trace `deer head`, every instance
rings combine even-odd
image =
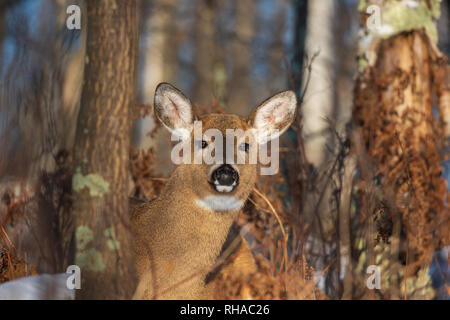
[[[192,105],[188,98],[176,88],[166,83],[161,83],[156,90],[154,107],[157,116],[164,126],[171,132],[174,139],[180,139],[179,148],[174,148],[173,156],[182,148],[184,161],[181,166],[189,166],[189,170],[185,170],[187,175],[185,181],[193,182],[198,199],[196,201],[198,205],[217,211],[226,211],[240,209],[254,185],[257,174],[258,147],[273,139],[277,139],[293,122],[297,105],[295,93],[291,91],[281,92],[263,102],[252,111],[248,118],[242,118],[236,115],[228,114],[209,114],[198,118],[194,113]],[[181,186],[188,187],[180,181]]]

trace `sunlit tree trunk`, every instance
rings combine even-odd
[[[304,182],[305,190],[302,206],[302,224],[311,229],[309,253],[316,252],[318,257],[313,263],[318,270],[322,270],[326,267],[336,268],[338,263],[329,261],[330,253],[333,248],[336,226],[336,220],[335,211],[332,205],[332,175],[335,168],[333,132],[333,124],[329,121],[334,119],[335,95],[335,73],[336,59],[334,43],[335,32],[334,21],[337,5],[335,1],[309,1],[308,2],[307,30],[305,50],[307,58],[310,59],[318,53],[312,65],[311,73],[304,72],[304,86],[309,78],[309,85],[305,94],[303,103],[300,109],[302,118],[300,139],[303,143],[305,159],[308,163],[306,167],[310,168]],[[332,285],[326,287],[331,291],[326,293],[332,294]],[[337,282],[329,277],[326,281]],[[333,270],[330,275],[337,273]]]
[[[359,165],[365,185],[363,199],[373,199],[374,205],[362,207],[371,226],[367,235],[368,264],[376,264],[375,256],[382,254],[373,239],[377,238],[388,253],[385,259],[391,263],[399,260],[400,253],[406,256],[406,264],[402,269],[403,277],[400,284],[394,280],[398,278],[399,268],[394,270],[383,267],[384,278],[389,284],[384,293],[396,298],[429,298],[433,296],[430,279],[425,268],[430,260],[432,252],[448,241],[448,211],[443,207],[446,194],[446,182],[441,176],[441,166],[444,136],[448,135],[448,117],[450,106],[447,58],[436,48],[437,36],[435,21],[439,14],[439,1],[418,1],[413,4],[386,0],[382,1],[360,1],[364,31],[360,40],[359,73],[356,81],[353,120],[359,136],[355,146],[367,156],[361,156]],[[378,4],[381,14],[381,24],[377,25],[364,13],[369,4]],[[440,124],[433,114],[433,97],[436,93]],[[389,224],[392,224],[392,242],[386,244],[383,238],[384,233],[389,233]],[[418,267],[422,270],[417,273]]]
[[[335,79],[335,62],[336,64],[334,41],[335,33],[333,21],[337,6],[335,1],[317,1],[309,0],[308,6],[306,49],[307,56],[312,57],[316,52],[320,52],[313,65],[310,82],[302,108],[303,124],[303,136],[307,160],[317,168],[319,168],[327,161],[327,151],[324,145],[330,141],[329,123],[326,121],[333,119],[333,115]]]
[[[75,261],[82,271],[82,289],[77,291],[78,298],[87,299],[110,299],[131,298],[135,285],[135,276],[128,217],[128,177],[129,173],[128,158],[129,150],[130,114],[135,102],[135,70],[137,47],[137,18],[136,1],[102,0],[87,1],[88,27],[85,76],[76,136],[74,155],[74,171],[72,186],[74,195],[73,212],[75,219],[76,256]]]
[[[336,61],[334,43],[334,28],[333,19],[337,6],[334,1],[310,1],[308,3],[307,30],[305,51],[308,58],[318,54],[312,65],[311,74],[304,72],[304,82],[310,77],[309,85],[305,94],[303,104],[301,108],[302,118],[302,139],[304,146],[306,159],[315,169],[315,181],[311,181],[316,188],[307,192],[304,204],[304,215],[307,223],[315,225],[315,230],[322,229],[320,237],[325,238],[329,237],[330,230],[334,229],[329,206],[330,195],[328,189],[329,182],[328,175],[330,155],[329,150],[333,150],[333,135],[330,129],[332,125],[329,121],[334,118],[335,88],[335,67]],[[321,198],[320,193],[325,189],[327,194]],[[323,226],[318,226],[319,222]]]

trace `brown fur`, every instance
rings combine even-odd
[[[252,254],[245,240],[240,238],[238,230],[234,224],[240,209],[229,211],[214,211],[200,206],[195,202],[209,196],[226,195],[245,202],[253,188],[257,177],[257,164],[235,164],[239,171],[239,183],[232,191],[225,194],[218,194],[208,181],[212,165],[203,164],[182,164],[177,167],[159,197],[151,202],[132,201],[130,205],[131,209],[131,222],[134,238],[135,255],[139,281],[134,299],[212,299],[217,275],[223,272],[253,273],[256,269]],[[155,110],[160,120],[170,129],[179,125],[189,124],[192,113],[183,113],[189,100],[183,96],[181,92],[167,84],[161,84],[155,96]],[[226,129],[249,129],[256,113],[252,113],[248,120],[235,115],[219,114],[211,114],[201,117],[203,132],[211,128],[219,129],[225,138]],[[289,119],[283,119],[287,127],[293,120]],[[180,114],[188,115],[181,119]],[[256,143],[249,148],[256,148]],[[166,94],[170,97],[164,101]],[[293,94],[288,92],[291,98]]]
[[[222,212],[215,212],[201,208],[195,204],[194,200],[215,192],[207,182],[210,166],[205,164],[180,165],[174,172],[159,198],[150,203],[132,202],[132,225],[138,274],[140,281],[134,297],[138,299],[204,299],[212,297],[213,281],[206,287],[205,278],[219,258],[220,252],[234,221],[240,211]],[[245,201],[249,195],[256,179],[256,165],[237,165],[240,171],[241,180],[239,186],[230,194]],[[237,127],[241,120],[241,127],[245,127],[244,122],[236,116],[211,114],[203,118],[203,129],[214,128],[221,130]],[[253,271],[255,267],[247,245],[248,252],[242,254],[245,258],[236,258],[236,262],[226,265],[228,271],[233,268],[241,269],[238,262],[242,260],[249,271]],[[188,279],[191,275],[193,278],[179,285],[175,284]]]

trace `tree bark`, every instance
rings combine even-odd
[[[337,8],[336,1],[318,1],[308,0],[307,30],[305,50],[308,60],[318,53],[312,65],[311,73],[304,72],[303,86],[309,78],[309,85],[305,93],[303,103],[301,108],[302,124],[299,140],[303,142],[305,159],[308,163],[309,171],[305,182],[306,186],[302,206],[302,224],[311,230],[309,240],[313,245],[309,247],[310,252],[318,252],[319,254],[313,264],[317,269],[322,270],[328,266],[332,269],[338,267],[338,263],[333,263],[329,260],[335,237],[337,217],[335,208],[332,204],[333,194],[332,178],[335,170],[334,147],[334,137],[331,123],[326,120],[334,120],[335,88],[335,68],[337,59],[335,54],[334,41],[334,27],[333,18]],[[327,286],[327,294],[334,294],[332,286]]]
[[[131,297],[136,284],[128,215],[128,186],[129,170],[128,166],[130,123],[130,114],[135,102],[137,35],[138,23],[136,7],[136,1],[102,0],[92,0],[87,2],[88,27],[85,75],[74,152],[74,174],[72,184],[74,195],[74,216],[76,220],[75,236],[76,240],[76,263],[81,269],[82,286],[77,297],[83,299],[122,299]]]
[[[196,77],[194,87],[194,102],[201,106],[208,106],[212,104],[215,92],[214,83],[214,68],[216,55],[215,52],[216,48],[215,43],[215,12],[216,0],[199,0],[197,6],[195,29],[195,45],[196,49],[195,56],[195,71]]]
[[[286,33],[286,23],[287,21],[286,16],[288,3],[284,1],[280,1],[275,3],[276,10],[272,17],[273,31],[272,29],[269,57],[269,75],[271,80],[270,83],[270,92],[278,92],[284,89],[286,85],[286,76],[284,73],[284,61],[286,53],[283,37],[278,36]]]
[[[335,67],[336,61],[334,43],[334,30],[333,17],[337,8],[337,4],[333,1],[319,1],[309,0],[308,5],[307,30],[306,45],[306,53],[308,57],[312,57],[316,52],[320,52],[318,56],[315,60],[313,66],[309,85],[302,108],[303,124],[303,138],[308,161],[319,169],[328,159],[325,145],[330,142],[331,136],[329,130],[329,124],[326,119],[333,119],[333,111],[335,92]]]
[[[231,75],[229,84],[228,107],[228,112],[242,116],[247,116],[251,108],[251,87],[252,89],[250,76],[251,62],[251,41],[253,37],[254,29],[254,0],[240,1],[235,1],[235,29],[234,37],[231,44],[231,53],[233,58]]]
[[[341,299],[346,300],[351,300],[353,296],[353,272],[351,248],[351,198],[353,186],[353,179],[356,161],[353,157],[348,157],[343,160],[342,167],[343,165],[342,172],[339,172],[340,176],[340,185],[339,185],[341,192],[338,210],[339,218],[338,216],[339,226],[338,224],[339,232],[339,247],[340,269],[340,274],[343,275],[342,288],[342,294]]]
[[[448,109],[449,88],[447,58],[441,54],[435,45],[436,31],[434,24],[439,6],[438,1],[420,2],[417,8],[412,9],[401,3],[387,0],[376,3],[381,6],[382,26],[371,30],[365,29],[365,34],[371,36],[360,41],[359,72],[355,86],[353,120],[361,140],[361,145],[370,161],[360,161],[359,166],[369,168],[373,175],[365,177],[368,188],[363,193],[364,198],[373,197],[376,204],[374,211],[368,211],[376,228],[375,233],[367,236],[369,241],[376,237],[385,244],[389,252],[388,265],[399,260],[399,248],[406,257],[406,265],[403,269],[403,286],[409,280],[408,290],[401,289],[401,295],[392,298],[432,298],[431,279],[418,284],[416,271],[425,268],[430,261],[432,252],[448,240],[448,213],[443,206],[446,195],[446,182],[441,176],[441,166]],[[400,293],[398,283],[390,281],[388,288],[384,288],[385,294]],[[411,23],[404,23],[412,14],[416,15],[424,13],[424,19],[416,20],[417,25],[411,29]],[[436,94],[441,125],[433,114],[433,94]],[[391,223],[395,225],[392,232],[398,236],[406,235],[390,243],[387,239]],[[397,279],[396,275],[383,269],[384,279]],[[369,256],[369,264],[374,264],[376,249]],[[361,1],[361,12],[371,2]],[[363,23],[367,16],[363,13]],[[396,14],[390,14],[394,9]]]

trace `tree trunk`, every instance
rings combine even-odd
[[[216,48],[215,43],[215,12],[216,0],[198,0],[196,16],[195,31],[195,46],[196,50],[195,55],[195,69],[196,77],[194,87],[194,102],[201,106],[208,106],[212,104],[215,91],[214,84],[214,67],[216,54],[215,53]]]
[[[233,58],[231,75],[229,84],[228,97],[228,112],[242,116],[248,116],[251,106],[251,81],[250,77],[251,61],[252,57],[251,52],[251,42],[253,37],[254,27],[254,0],[240,1],[235,1],[235,24],[234,37],[231,44],[231,54]]]
[[[338,172],[339,176],[340,184],[338,184],[341,193],[338,210],[339,218],[338,216],[339,226],[338,224],[339,232],[339,241],[340,273],[343,277],[342,286],[342,294],[341,298],[345,300],[351,300],[353,297],[353,272],[351,248],[351,199],[355,166],[356,160],[352,157],[348,157],[342,161],[342,172]]]
[[[303,73],[303,64],[305,56],[305,49],[307,30],[307,22],[308,4],[308,0],[293,0],[293,5],[295,12],[295,21],[294,44],[294,55],[292,63],[292,79],[290,79],[291,83],[295,87],[297,95],[301,96],[302,92],[300,92],[301,88]],[[301,117],[297,117],[298,119]]]
[[[178,41],[178,33],[176,28],[177,18],[177,4],[175,0],[158,0],[141,2],[142,12],[142,29],[140,34],[144,45],[140,49],[140,63],[142,66],[139,70],[138,96],[139,102],[152,106],[156,87],[161,82],[171,82],[176,80]],[[152,132],[155,127],[154,116],[151,114],[143,118],[140,118],[134,123],[132,145],[145,150],[152,148],[155,154],[154,171],[156,175],[166,176],[173,171],[173,165],[170,159],[170,148],[167,148],[168,139],[166,129],[161,127]],[[148,136],[151,131],[153,136]]]
[[[275,3],[276,10],[272,17],[272,22],[271,23],[273,27],[271,35],[271,39],[269,57],[269,76],[271,80],[270,83],[270,92],[278,92],[283,90],[286,86],[286,75],[284,71],[285,64],[284,62],[286,51],[285,52],[284,39],[278,35],[287,33],[286,27],[287,21],[286,16],[288,3],[285,1],[281,1]]]
[[[77,293],[79,299],[122,299],[131,297],[135,287],[135,276],[128,215],[128,188],[129,170],[128,166],[130,123],[130,114],[135,102],[135,70],[137,46],[137,20],[136,1],[102,0],[87,1],[88,27],[85,76],[76,136],[74,155],[74,174],[72,184],[74,195],[74,216],[76,220],[76,263],[81,269],[82,288]]]
[[[318,53],[317,57],[313,62],[310,76],[306,71],[303,78],[304,86],[309,76],[309,83],[301,109],[302,122],[301,133],[299,140],[303,142],[306,161],[311,165],[305,181],[306,185],[302,211],[302,224],[312,231],[308,240],[314,245],[309,246],[310,253],[315,252],[319,253],[313,264],[319,271],[329,266],[332,270],[338,266],[336,261],[332,263],[330,259],[330,253],[333,249],[337,218],[332,203],[333,196],[332,182],[333,170],[335,170],[334,148],[332,124],[328,120],[334,119],[335,92],[335,74],[336,58],[334,44],[334,17],[337,7],[336,1],[318,1],[308,0],[308,8],[306,45],[305,49],[308,60]],[[327,286],[327,293],[334,295],[333,286]],[[332,275],[333,271],[327,274]]]
[[[316,52],[320,53],[313,63],[310,82],[302,108],[303,124],[303,138],[308,161],[318,169],[326,162],[327,157],[325,144],[330,142],[330,132],[328,131],[329,125],[326,119],[333,119],[333,111],[335,92],[335,67],[336,61],[334,43],[334,30],[333,17],[337,8],[337,4],[333,1],[319,1],[309,0],[308,6],[306,49],[307,56],[312,57]]]
[[[6,23],[5,17],[6,15],[7,7],[0,6],[0,50],[1,48],[0,55],[1,61],[5,61],[3,59],[3,48],[5,35]]]
[[[154,93],[157,85],[161,82],[170,82],[174,79],[176,55],[176,40],[173,33],[174,19],[176,11],[176,4],[175,0],[159,0],[150,2],[143,2],[144,22],[144,29],[142,33],[144,37],[144,50],[142,50],[142,62],[143,66],[139,76],[142,82],[139,97],[140,100],[145,104],[153,105]],[[151,137],[147,135],[155,126],[152,116],[148,116],[136,121],[136,127],[134,131],[133,145],[140,148],[146,149],[154,144]],[[155,140],[162,140],[160,135]]]
[[[3,156],[0,160],[0,189],[7,185],[19,189],[22,194],[26,194],[30,201],[19,219],[8,219],[8,214],[3,217],[11,222],[3,221],[17,249],[17,254],[22,257],[26,257],[28,263],[35,265],[38,273],[51,273],[64,272],[69,264],[73,263],[73,236],[71,220],[71,163],[69,155],[74,143],[84,65],[85,27],[79,31],[65,29],[66,9],[65,0],[60,1],[42,1],[38,7],[39,21],[29,29],[19,29],[13,19],[8,27],[8,35],[14,39],[14,52],[15,60],[9,64],[5,64],[0,95],[0,104],[4,110],[2,139]],[[26,9],[21,1],[12,1],[8,4],[16,11],[17,22]],[[17,45],[25,41],[27,46]]]
[[[444,239],[444,235],[448,235],[448,213],[444,208],[444,199],[446,195],[446,182],[441,176],[441,167],[445,122],[449,107],[449,87],[447,69],[447,59],[437,49],[434,42],[437,41],[434,20],[439,9],[439,2],[431,0],[428,6],[425,2],[420,2],[417,8],[410,8],[404,4],[385,0],[377,3],[381,5],[382,27],[364,31],[371,37],[362,39],[359,58],[360,70],[356,83],[353,121],[361,138],[361,144],[371,162],[360,162],[359,166],[370,167],[374,175],[365,178],[376,181],[365,193],[365,197],[374,196],[378,204],[372,213],[378,233],[378,240],[382,241],[387,233],[385,229],[399,214],[402,231],[406,236],[401,241],[400,246],[406,257],[401,298],[432,298],[430,278],[420,285],[425,288],[419,291],[416,271],[418,267],[425,268],[430,260],[432,252],[449,239]],[[433,93],[437,95],[440,113],[441,127],[433,115]],[[393,262],[398,260],[398,247],[386,242],[391,254],[387,261]],[[416,21],[416,27],[411,27],[410,15],[423,14],[424,18]],[[369,3],[362,0],[360,8],[363,12]],[[392,276],[384,272],[385,280]],[[397,283],[390,283],[398,291]],[[404,285],[408,280],[408,291]],[[363,22],[368,17],[363,14]]]

